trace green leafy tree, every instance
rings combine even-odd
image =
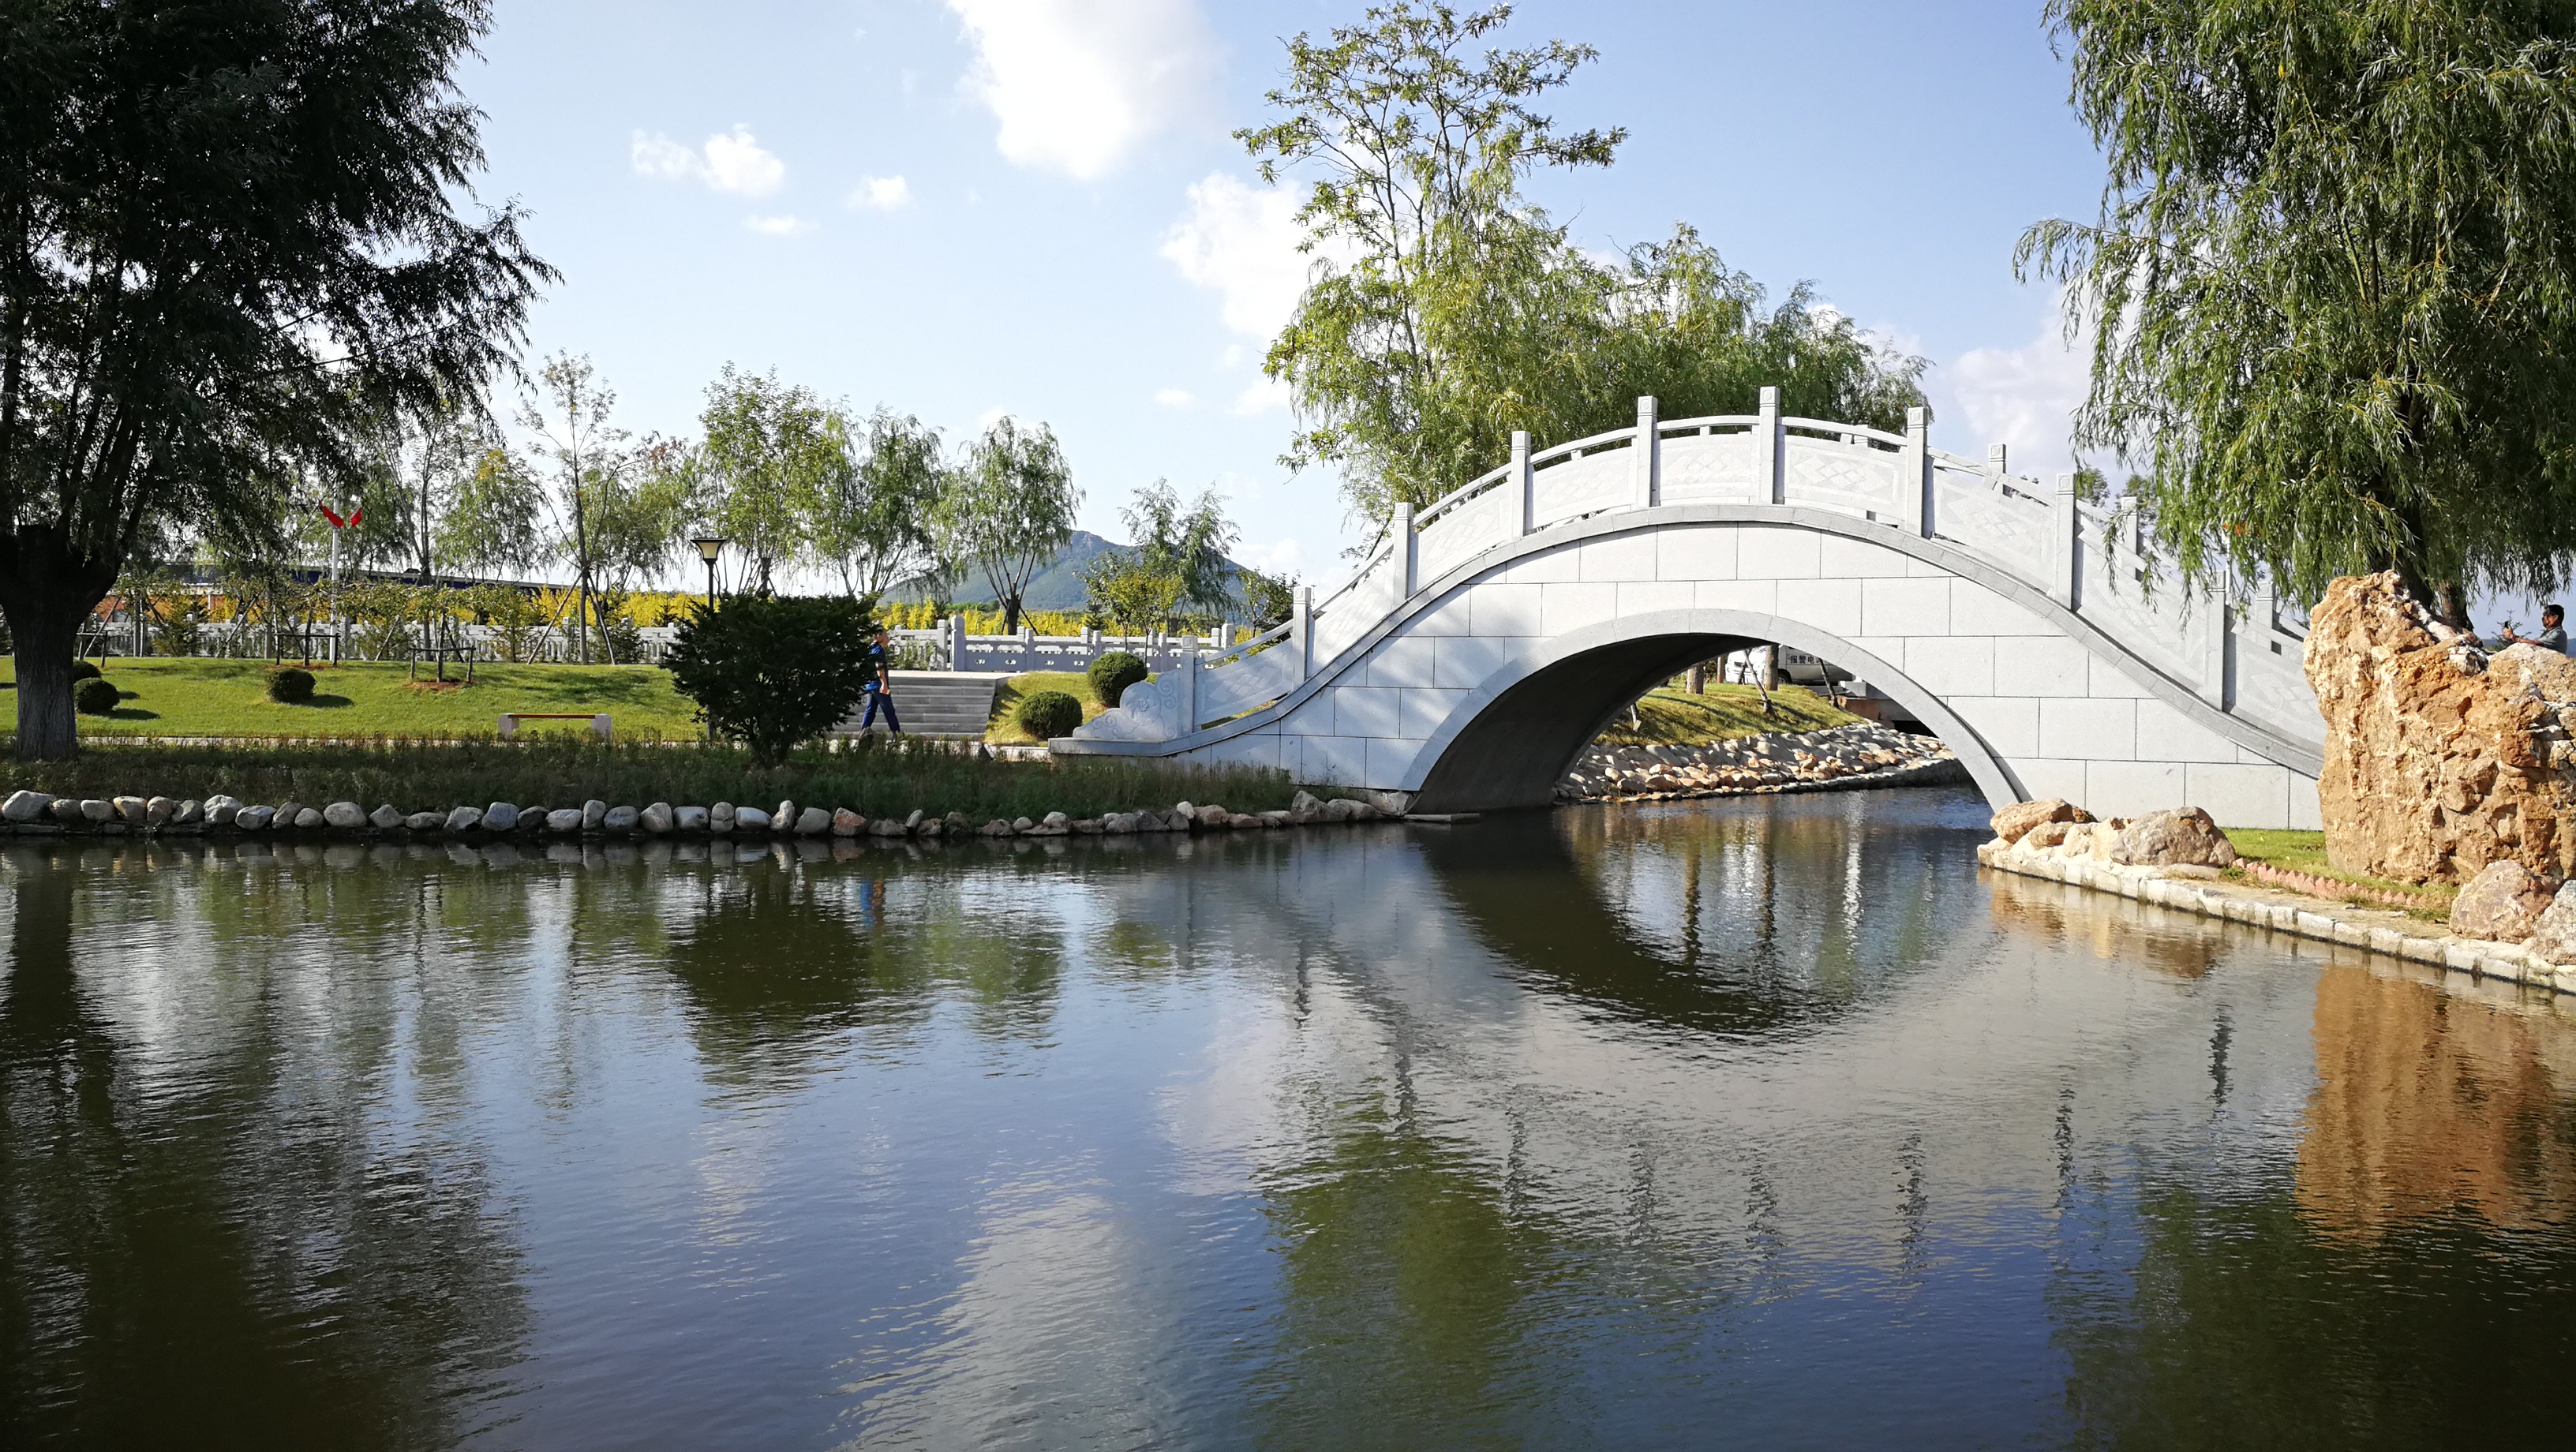
[[[1271,183],[1292,173],[1312,179],[1298,216],[1315,267],[1297,312],[1268,353],[1264,369],[1290,386],[1302,424],[1283,463],[1338,468],[1354,513],[1382,522],[1396,502],[1427,503],[1503,460],[1515,429],[1552,442],[1604,431],[1632,419],[1638,394],[1658,395],[1668,416],[1753,411],[1763,384],[1781,385],[1788,410],[1894,428],[1918,402],[1921,361],[1879,349],[1846,320],[1820,312],[1803,285],[1770,310],[1761,291],[1684,227],[1610,265],[1592,259],[1518,189],[1533,170],[1610,165],[1624,130],[1562,132],[1533,106],[1597,53],[1560,40],[1530,49],[1469,50],[1509,19],[1509,5],[1473,12],[1396,0],[1320,43],[1303,34],[1288,42],[1288,82],[1267,97],[1281,118],[1237,133]]]
[[[727,364],[717,382],[709,386],[701,423],[705,438],[698,457],[702,515],[750,558],[752,587],[765,594],[774,588],[776,571],[808,556],[813,540],[813,521],[826,513],[825,501],[850,464],[847,420],[804,387],[781,384],[775,374],[753,376]]]
[[[1017,632],[1028,585],[1070,540],[1080,496],[1058,443],[1047,425],[1025,426],[1006,416],[996,421],[971,449],[968,467],[953,474],[941,496],[940,523],[948,557],[978,565],[1003,607],[1005,633]]]
[[[436,556],[455,568],[473,572],[526,576],[556,556],[555,546],[546,529],[543,486],[521,458],[496,439],[487,439],[458,484],[436,527]]]
[[[1168,482],[1159,480],[1137,491],[1133,504],[1121,510],[1121,519],[1133,537],[1141,562],[1148,570],[1174,578],[1180,586],[1178,603],[1212,613],[1221,612],[1236,603],[1231,581],[1233,567],[1225,552],[1234,546],[1239,532],[1224,512],[1222,498],[1213,488],[1202,492],[1196,501],[1185,506]]]
[[[76,751],[69,671],[75,630],[115,579],[138,535],[159,519],[224,533],[260,532],[294,487],[298,464],[343,482],[361,471],[353,434],[363,419],[467,391],[507,361],[535,290],[554,273],[525,247],[515,206],[469,217],[481,115],[457,97],[452,75],[490,21],[485,0],[416,0],[412,3],[93,0],[79,5],[15,5],[0,29],[0,355],[0,604],[17,651],[18,755],[54,759]]]
[[[608,422],[617,398],[586,357],[558,353],[543,364],[533,390],[524,396],[518,422],[539,440],[539,451],[553,468],[565,523],[560,554],[573,566],[576,590],[573,629],[581,662],[591,660],[591,603],[603,564],[602,540],[594,519],[598,496],[615,489],[629,464],[624,445],[630,434]]]
[[[797,744],[828,731],[849,715],[869,679],[867,648],[874,632],[873,601],[833,597],[803,598],[760,595],[728,596],[715,611],[696,604],[681,625],[666,664],[679,691],[695,702],[712,732],[746,745],[756,766],[777,766]]]
[[[2460,626],[2472,588],[2546,592],[2564,582],[2576,532],[2576,426],[2564,404],[2576,391],[2576,30],[2566,7],[2429,0],[2279,0],[2215,7],[2178,0],[2051,0],[2046,15],[2072,48],[2072,101],[2109,162],[2097,221],[2047,220],[2022,237],[2019,268],[2069,284],[2071,328],[2094,328],[2090,393],[2074,419],[2077,445],[2113,449],[2143,469],[2136,485],[2161,542],[2193,577],[2268,568],[2282,586],[2311,598],[2336,574],[2392,569]]]
[[[1293,616],[1299,580],[1292,574],[1284,572],[1276,574],[1245,566],[1239,573],[1238,583],[1243,604],[1250,621],[1257,629],[1266,630],[1284,623]]]
[[[1187,588],[1178,574],[1127,551],[1109,551],[1097,556],[1085,566],[1084,579],[1087,606],[1121,634],[1144,634],[1166,626],[1176,614]]]
[[[915,418],[879,408],[869,419],[855,458],[830,476],[811,527],[814,552],[838,573],[848,594],[881,596],[899,586],[923,583],[939,584],[950,571],[941,556],[936,519],[941,493],[949,486],[939,433]]]

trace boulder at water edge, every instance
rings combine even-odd
[[[672,809],[672,821],[675,829],[684,832],[698,832],[708,830],[710,813],[708,808],[694,805],[682,805]]]
[[[2540,916],[2526,945],[2530,951],[2554,963],[2576,965],[2576,881],[2561,885]]]
[[[658,835],[670,832],[674,824],[673,808],[667,802],[655,802],[645,807],[638,817],[638,826],[647,833]]]
[[[640,815],[637,808],[630,805],[620,805],[607,809],[602,816],[600,826],[610,832],[630,832],[635,828]]]
[[[852,809],[842,808],[832,813],[831,830],[834,836],[846,838],[854,837],[867,826],[869,820]]]
[[[802,810],[795,820],[795,831],[798,835],[811,837],[823,835],[831,830],[834,824],[832,814],[818,807],[809,807]]]
[[[82,818],[93,824],[103,824],[112,820],[117,815],[114,805],[111,801],[99,799],[85,799],[80,803],[79,810]]]
[[[469,805],[460,805],[451,810],[443,820],[444,830],[455,833],[460,833],[474,829],[484,822],[486,815],[484,811]]]
[[[436,811],[424,810],[401,817],[401,824],[410,831],[423,832],[442,829],[448,819]]]
[[[389,830],[407,824],[407,815],[391,804],[382,804],[369,815],[368,820],[380,830]]]
[[[299,830],[311,830],[319,828],[327,824],[329,820],[324,810],[308,807],[302,807],[296,812],[294,826]],[[356,810],[353,804],[345,804],[350,806],[352,811]]]
[[[236,825],[247,831],[259,831],[268,828],[273,820],[276,809],[261,804],[236,808],[234,820]]]
[[[2008,843],[2015,843],[2042,824],[2091,822],[2092,818],[2081,808],[2059,798],[2014,803],[1992,814],[1991,825],[1995,836]]]
[[[2129,823],[2118,835],[2111,849],[2112,860],[2123,864],[2163,866],[2180,865],[2233,866],[2238,856],[2232,844],[2206,811],[2195,806],[2151,812]]]
[[[580,826],[587,831],[594,831],[602,828],[610,806],[602,800],[593,799],[584,803],[580,811]]]
[[[2550,887],[2537,879],[2518,862],[2507,860],[2489,864],[2456,895],[2448,920],[2451,931],[2464,936],[2517,943],[2531,936],[2553,897]]]
[[[733,814],[733,824],[737,830],[748,833],[769,830],[773,821],[770,814],[756,807],[737,807]]]
[[[45,813],[53,799],[46,794],[22,789],[11,794],[4,803],[0,803],[0,819],[12,824],[32,823]]]
[[[584,814],[581,809],[567,808],[550,811],[546,814],[544,820],[545,829],[550,832],[567,834],[579,832],[584,826]]]
[[[365,811],[355,803],[343,801],[329,804],[322,812],[323,823],[335,829],[348,830],[365,825],[368,819]]]
[[[2311,617],[2303,664],[2327,725],[2319,798],[2329,861],[2339,870],[2412,882],[2469,881],[2494,860],[2517,860],[2536,878],[2557,882],[2576,872],[2576,833],[2567,826],[2576,807],[2576,758],[2563,717],[2576,713],[2576,660],[2534,646],[2515,646],[2491,656],[2434,619],[2391,573],[2337,579]]]
[[[515,805],[507,802],[495,802],[488,805],[482,813],[482,824],[488,831],[505,832],[515,829],[518,824],[519,811]]]

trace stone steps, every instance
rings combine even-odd
[[[891,671],[894,704],[907,734],[981,738],[988,726],[998,689],[1007,676],[998,673]],[[858,734],[865,702],[835,729],[834,735]],[[881,718],[874,730],[881,735],[886,729]]]

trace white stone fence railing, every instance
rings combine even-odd
[[[1356,643],[1432,583],[1484,553],[1561,524],[1612,512],[1683,504],[1728,503],[1821,508],[1950,545],[2078,613],[2128,653],[2214,707],[2298,742],[2315,743],[2323,731],[2298,661],[2304,614],[2259,585],[2240,591],[2189,589],[2170,564],[2143,550],[2147,524],[2132,507],[2079,501],[2074,474],[2049,483],[2010,473],[2002,444],[1980,461],[1929,446],[1927,411],[1910,409],[1905,433],[1781,414],[1778,389],[1765,387],[1759,413],[1663,421],[1654,398],[1640,398],[1635,425],[1533,452],[1528,434],[1515,433],[1511,460],[1426,507],[1397,506],[1380,545],[1351,579],[1318,602],[1302,592],[1288,624],[1210,660],[1192,658],[1083,728],[1085,738],[1139,741],[1171,740],[1274,703]]]
[[[1151,672],[1173,670],[1202,651],[1222,648],[1234,627],[1222,626],[1207,636],[1157,632],[1145,635],[1118,635],[1091,629],[1075,636],[1044,636],[1025,626],[1016,634],[978,635],[967,632],[963,615],[952,615],[931,628],[890,631],[901,653],[919,668],[967,672],[1016,674],[1034,671],[1083,671],[1100,656],[1118,650],[1136,655]]]

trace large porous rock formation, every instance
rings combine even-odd
[[[2467,882],[2492,862],[2512,860],[2553,886],[2576,868],[2576,770],[2561,712],[2576,716],[2576,660],[2533,646],[2516,646],[2492,655],[2431,617],[2391,573],[2337,579],[2313,614],[2303,662],[2328,727],[2320,799],[2328,858],[2337,869],[2411,882]]]

